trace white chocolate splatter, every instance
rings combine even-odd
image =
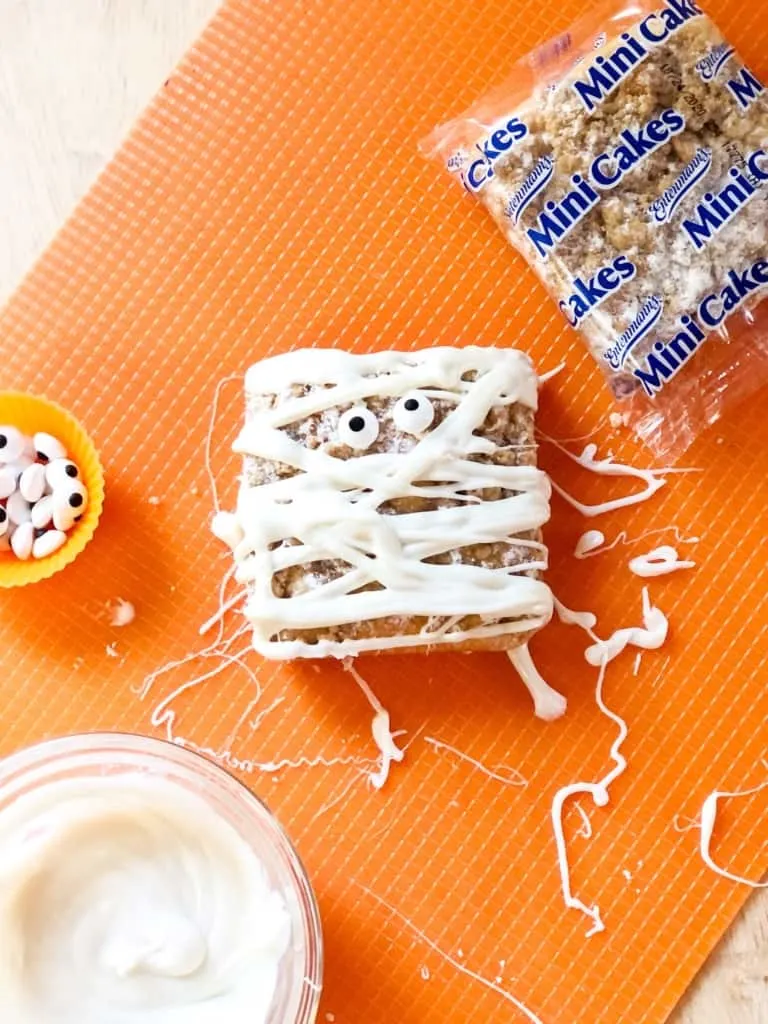
[[[715,863],[711,853],[711,845],[716,822],[718,800],[728,799],[752,795],[762,791],[768,787],[768,780],[758,785],[747,789],[732,791],[720,791],[716,790],[709,794],[705,800],[700,813],[700,841],[699,845],[701,858],[710,869],[722,877],[729,880],[755,889],[768,888],[768,880],[762,881],[753,880],[731,872]]]
[[[567,699],[544,680],[536,667],[527,643],[513,648],[507,652],[510,660],[533,699],[534,707],[534,715],[546,721],[553,721],[563,716],[567,708]]]
[[[116,599],[111,608],[110,621],[110,625],[114,627],[121,628],[133,623],[136,617],[136,613],[135,606],[129,601],[119,598]]]
[[[395,742],[395,735],[391,732],[390,721],[390,716],[369,685],[357,671],[352,663],[352,658],[344,661],[344,667],[352,676],[373,709],[374,715],[371,728],[374,741],[380,752],[380,764],[378,770],[370,773],[369,778],[373,787],[378,790],[384,786],[389,776],[391,762],[401,762],[404,757],[404,750],[400,749]]]
[[[574,552],[574,556],[578,559],[583,559],[594,553],[604,545],[605,541],[605,536],[600,530],[589,530],[584,533],[578,538]]]
[[[614,659],[629,645],[646,650],[660,648],[666,640],[668,629],[668,621],[666,615],[658,608],[651,604],[647,588],[643,587],[642,595],[644,625],[640,627],[630,627],[617,630],[606,640],[599,640],[585,650],[585,658],[591,665],[596,666]]]
[[[580,455],[575,454],[557,440],[540,433],[541,437],[563,452],[566,456],[584,468],[599,475],[628,477],[638,479],[644,483],[644,490],[594,505],[582,503],[552,480],[552,488],[567,502],[587,517],[593,517],[616,509],[630,506],[645,501],[665,485],[667,475],[672,473],[695,472],[693,470],[665,467],[657,469],[642,469],[614,461],[611,455],[597,459],[597,445],[593,443],[586,445]]]
[[[673,546],[662,545],[643,555],[635,557],[629,561],[629,569],[636,575],[646,578],[656,577],[669,574],[680,569],[686,569],[695,567],[696,563],[690,560],[680,560],[677,550]]]
[[[574,557],[581,559],[604,553],[611,550],[620,544],[627,545],[638,543],[652,536],[672,532],[676,544],[693,544],[699,541],[698,537],[685,537],[677,526],[673,524],[667,527],[662,527],[646,531],[636,538],[630,538],[625,531],[621,531],[610,544],[605,544],[605,536],[600,530],[588,530],[578,538],[574,551]]]

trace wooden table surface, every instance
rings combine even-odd
[[[0,219],[4,235],[0,251],[0,299],[5,299],[119,144],[135,118],[217,6],[218,0],[1,0],[0,9]],[[675,1024],[768,1024],[768,892],[754,895],[671,1020]],[[605,1024],[643,1024],[609,1021]]]

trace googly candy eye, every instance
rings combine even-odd
[[[26,522],[16,527],[11,538],[11,548],[16,557],[22,560],[27,560],[31,556],[34,542],[34,528],[31,522]]]
[[[55,489],[53,495],[53,522],[56,530],[69,531],[82,514],[87,504],[88,497],[86,488],[79,479],[73,479],[65,486]]]
[[[47,527],[52,521],[54,510],[54,500],[52,495],[46,495],[36,502],[32,508],[31,513],[31,520],[35,528],[39,529]]]
[[[26,443],[26,438],[18,429],[12,426],[0,426],[0,462],[5,463],[13,462],[24,454]]]
[[[55,530],[47,530],[34,540],[32,548],[32,556],[37,559],[43,558],[52,554],[64,545],[67,539],[66,535],[63,531]]]
[[[379,433],[379,422],[375,415],[365,406],[356,406],[342,414],[339,420],[338,431],[339,440],[344,444],[356,450],[365,450],[375,443]]]
[[[413,392],[402,397],[395,405],[392,415],[395,426],[403,432],[413,434],[420,434],[426,431],[433,422],[435,413],[433,405],[427,396],[418,392]]]
[[[0,536],[4,536],[7,534],[11,524],[6,509],[0,505]]]
[[[6,510],[11,523],[18,525],[31,522],[31,507],[17,489],[8,499],[6,505]]]
[[[21,494],[25,500],[31,503],[37,502],[42,496],[44,492],[46,484],[45,467],[39,463],[32,463],[21,475],[18,486]]]
[[[6,499],[16,490],[17,482],[17,478],[13,470],[6,466],[0,465],[0,500]]]
[[[46,481],[52,490],[55,491],[61,487],[65,487],[73,481],[79,479],[79,471],[77,466],[72,461],[65,458],[51,460],[45,468]]]
[[[39,459],[44,463],[66,458],[67,452],[63,444],[56,438],[51,435],[44,432],[39,432],[34,435],[33,442],[35,451]]]

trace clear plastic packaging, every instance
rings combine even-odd
[[[768,207],[768,91],[693,0],[668,0],[662,7],[644,0],[629,4],[604,3],[568,31],[520,60],[504,83],[458,118],[436,129],[421,147],[487,208],[506,237],[537,271],[571,326],[578,329],[603,372],[624,419],[659,457],[676,459],[724,411],[768,380]]]

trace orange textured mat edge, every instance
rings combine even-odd
[[[213,503],[204,455],[214,391],[224,379],[212,436],[212,469],[223,505],[232,500],[238,466],[228,449],[242,415],[241,374],[255,358],[303,343],[362,349],[460,343],[519,344],[546,370],[565,356],[568,370],[545,387],[538,423],[559,439],[593,434],[602,451],[646,465],[648,456],[606,423],[609,405],[590,362],[535,278],[484,217],[417,155],[416,142],[435,123],[460,110],[525,51],[566,26],[580,10],[575,0],[553,7],[529,0],[471,5],[449,0],[305,3],[230,0],[222,9],[2,314],[0,385],[46,393],[79,416],[98,445],[108,478],[105,512],[92,544],[60,577],[0,597],[0,751],[76,730],[127,729],[174,737],[213,751],[270,804],[293,836],[315,884],[326,929],[327,985],[320,1017],[342,1024],[464,1024],[527,1019],[498,989],[519,999],[546,1024],[664,1020],[749,892],[703,867],[696,832],[675,832],[675,815],[695,818],[707,793],[762,781],[768,696],[763,679],[766,569],[754,557],[764,534],[768,428],[759,396],[693,447],[685,462],[702,472],[675,476],[649,503],[588,523],[557,499],[549,532],[552,588],[568,605],[597,612],[600,634],[640,622],[641,583],[627,571],[627,558],[654,545],[635,542],[582,562],[571,558],[576,539],[589,525],[634,540],[648,530],[676,527],[689,539],[697,569],[650,582],[651,597],[671,618],[671,638],[659,652],[623,655],[607,670],[605,699],[629,724],[626,774],[615,782],[605,810],[580,801],[594,832],[587,841],[574,806],[565,814],[574,890],[585,903],[599,903],[607,931],[587,940],[588,921],[562,904],[549,816],[551,797],[560,786],[605,775],[616,727],[597,712],[583,634],[554,623],[532,645],[541,670],[570,699],[569,715],[554,725],[533,720],[527,696],[501,655],[361,658],[359,668],[412,744],[380,794],[365,786],[365,767],[373,756],[368,705],[340,665],[268,665],[251,653],[242,668],[204,659],[161,673],[140,697],[147,674],[206,646],[197,628],[213,612],[228,560],[207,530]],[[719,862],[754,879],[768,866],[766,801],[759,796],[723,805],[715,840]],[[737,0],[716,0],[709,12],[760,73],[768,30],[756,7]],[[590,477],[545,443],[541,461],[559,482],[590,502],[628,490],[628,484]],[[137,620],[122,630],[110,626],[109,606],[119,597],[135,603]],[[224,670],[180,695],[178,688],[213,664]],[[454,962],[450,963],[375,897],[394,907]],[[514,769],[526,786],[499,781]]]

